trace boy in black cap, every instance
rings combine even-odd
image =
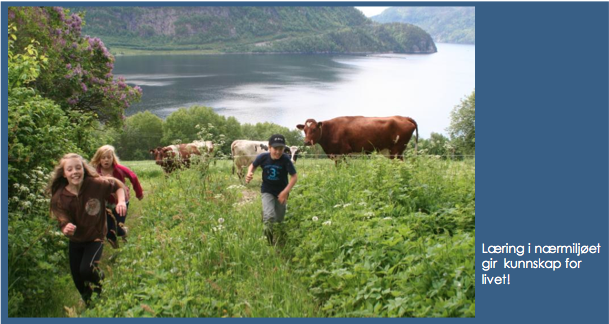
[[[283,155],[286,144],[284,136],[279,134],[274,134],[269,139],[269,152],[260,154],[249,167],[246,177],[246,184],[252,180],[254,171],[258,166],[262,166],[262,184],[261,189],[263,213],[264,233],[271,244],[273,244],[273,223],[279,223],[283,221],[285,214],[287,201],[289,193],[297,181],[297,174],[294,166],[287,155]],[[291,175],[289,183],[288,181],[288,172]]]

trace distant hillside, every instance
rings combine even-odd
[[[475,7],[391,7],[382,12],[381,14],[371,17],[373,21],[381,23],[399,22],[413,24],[422,28],[431,35],[435,42],[454,43],[471,44],[475,44]]]
[[[408,24],[376,24],[367,18],[358,10],[352,7],[235,7],[71,7],[72,12],[86,11],[83,33],[92,36],[101,38],[108,47],[115,52],[119,49],[144,50],[197,50],[210,53],[225,53],[248,52],[263,53],[272,52],[295,53],[349,53],[372,52],[421,53],[433,53],[437,51],[431,36],[419,27]]]

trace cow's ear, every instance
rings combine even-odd
[[[317,125],[318,128],[321,128],[322,126],[322,122],[318,122]]]
[[[295,126],[297,127],[296,128],[300,130],[303,130],[305,126],[303,124],[299,124]]]

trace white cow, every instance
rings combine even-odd
[[[284,154],[288,155],[293,164],[296,164],[296,160],[297,160],[299,156],[300,148],[296,146],[289,146],[291,147],[286,147],[285,151],[284,149]]]
[[[248,167],[255,159],[260,154],[269,151],[268,141],[235,140],[231,145],[231,151],[234,163],[233,166],[233,175],[236,168],[237,174],[241,180],[244,176],[244,167]],[[298,156],[299,149],[297,146],[285,147],[284,153],[290,157],[292,163],[296,163]]]
[[[231,152],[233,159],[234,163],[233,168],[233,175],[236,167],[238,177],[241,179],[244,177],[244,173],[243,168],[249,166],[255,159],[260,153],[268,152],[268,141],[235,140],[231,145]]]
[[[212,141],[202,141],[196,140],[191,143],[187,144],[187,146],[195,146],[202,155],[205,152],[209,153],[213,152],[214,147]]]

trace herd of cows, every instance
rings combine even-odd
[[[376,117],[346,116],[318,122],[313,119],[308,119],[305,123],[295,126],[305,133],[304,146],[320,145],[329,158],[334,159],[341,156],[353,154],[370,153],[376,150],[387,157],[403,159],[403,153],[413,134],[416,130],[415,145],[415,153],[417,149],[418,137],[418,125],[412,118],[399,116],[387,117]],[[169,173],[180,167],[188,167],[192,156],[212,153],[214,148],[212,141],[194,141],[193,143],[173,145],[151,149],[150,153],[154,157],[156,164],[161,166],[165,172]],[[236,168],[239,179],[243,178],[243,168],[249,166],[258,154],[268,151],[268,141],[235,140],[231,145],[231,152],[233,160],[233,174]],[[296,146],[285,147],[285,154],[289,155],[294,164],[302,150]]]

